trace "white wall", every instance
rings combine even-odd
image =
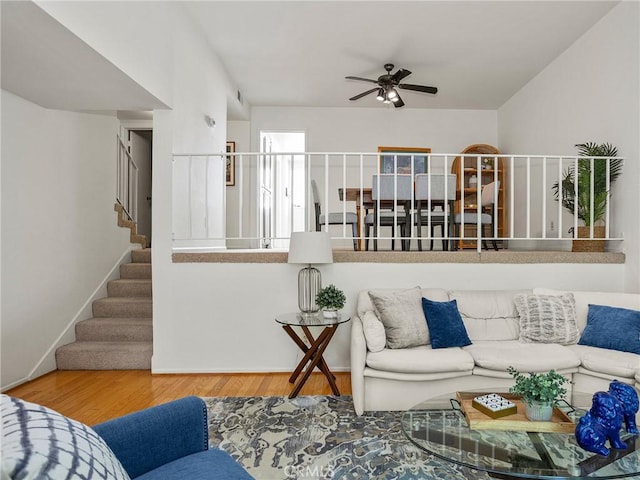
[[[183,285],[174,283],[181,277],[177,273],[181,267],[172,263],[172,219],[170,213],[181,199],[173,189],[173,153],[206,153],[226,151],[226,95],[224,87],[228,80],[220,62],[188,17],[180,9],[175,12],[174,22],[171,27],[174,40],[172,78],[174,78],[172,96],[174,100],[172,111],[154,111],[154,134],[153,155],[154,161],[153,182],[154,202],[152,215],[153,235],[154,343],[153,370],[169,368],[182,358],[191,356],[194,346],[187,340],[193,336],[209,335],[209,331],[199,332],[192,310],[203,311],[202,298],[191,304],[189,298],[195,284],[192,277]],[[216,235],[224,236],[225,202],[225,189],[224,166],[222,162],[216,178],[208,187],[208,199],[212,218],[221,228]],[[212,129],[205,124],[204,115],[208,115],[216,120],[216,127]]]
[[[170,335],[160,345],[157,341],[154,356],[154,373],[193,372],[256,372],[293,371],[301,353],[274,319],[278,314],[297,311],[297,275],[300,265],[278,264],[239,264],[189,263],[171,265],[170,283],[164,293],[171,292],[172,299],[162,303],[169,311],[161,333]],[[551,288],[614,291],[622,289],[623,265],[545,264],[405,264],[341,263],[320,266],[324,284],[333,283],[345,291],[347,303],[343,312],[353,314],[358,293],[362,290],[387,287],[408,288],[418,285],[454,289],[513,289],[547,286]],[[350,325],[346,324],[338,329],[325,355],[331,369],[349,371],[349,343]],[[159,292],[153,291],[157,302]],[[158,332],[158,321],[154,333]]]
[[[48,110],[3,90],[1,94],[2,126],[2,307],[1,374],[3,386],[55,369],[53,352],[47,352],[111,269],[129,248],[129,230],[117,227],[117,217],[113,208],[115,201],[117,119],[112,117]],[[63,343],[74,340],[72,330]]]
[[[173,41],[171,25],[173,21],[174,9],[170,2],[77,2],[55,1],[35,1],[36,4],[54,18],[150,92],[169,106],[172,102],[172,74],[170,61]]]
[[[306,152],[377,152],[378,146],[424,147],[438,153],[458,153],[469,145],[477,143],[497,144],[497,112],[490,110],[434,110],[403,108],[386,107],[358,108],[253,107],[251,119],[251,151],[260,151],[259,138],[260,131],[304,131],[306,135]],[[339,199],[337,191],[331,191],[329,197],[325,199],[323,158],[315,157],[312,163],[312,177],[318,181],[322,211],[342,211],[343,205]],[[256,169],[252,168],[245,187],[244,201],[251,209],[251,216],[248,224],[255,236],[257,222],[255,217],[257,209],[256,188]],[[347,186],[359,186],[360,179],[359,160],[352,156],[347,165]],[[342,185],[342,157],[335,157],[330,160],[330,186]],[[368,156],[365,160],[363,177],[368,183],[376,169],[377,158]],[[237,199],[227,205],[227,216],[237,216]],[[441,160],[434,160],[432,171],[437,172],[443,169]],[[313,221],[313,206],[309,205],[310,217]],[[339,234],[341,226],[334,226],[335,232]],[[349,247],[349,241],[344,241],[341,247]],[[448,170],[454,157],[450,157]]]
[[[335,152],[376,152],[378,146],[429,147],[434,152],[459,152],[470,144],[479,143],[495,144],[497,140],[496,120],[498,114],[491,110],[434,110],[403,108],[324,108],[280,107],[253,107],[252,112],[252,147],[258,151],[258,138],[260,130],[305,130],[307,134],[307,150],[314,152],[330,151]]]
[[[612,187],[611,218],[610,226],[612,235],[624,234],[623,249],[627,256],[624,273],[626,291],[640,292],[640,191],[637,187],[640,183],[640,135],[639,107],[640,7],[639,2],[622,2],[499,109],[498,114],[499,141],[503,151],[510,153],[553,154],[576,155],[574,144],[592,141],[599,143],[608,142],[618,147],[619,155],[626,157],[622,175]],[[557,205],[549,194],[548,201],[549,208],[557,209]],[[557,174],[551,173],[552,181],[557,180]]]

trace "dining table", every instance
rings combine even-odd
[[[364,208],[364,215],[367,215],[369,209],[373,208],[374,204],[372,197],[372,188],[350,187],[343,188],[341,186],[338,191],[340,201],[355,202],[356,204],[357,226],[358,236],[357,243],[359,251],[362,251],[362,241],[364,237],[363,232],[363,221],[364,217],[362,213],[362,208]]]
[[[375,205],[375,202],[372,197],[372,187],[339,187],[338,189],[339,201],[355,202],[356,206],[357,225],[358,237],[357,241],[358,251],[362,251],[362,241],[364,238],[363,226],[364,218]],[[380,201],[380,205],[383,207],[389,207],[392,203],[388,201]],[[437,205],[442,206],[444,202],[437,202]],[[435,201],[432,206],[436,206]]]

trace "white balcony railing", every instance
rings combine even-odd
[[[483,213],[481,192],[483,185],[499,180],[501,187],[494,192],[499,201],[497,220],[486,239],[499,241],[503,248],[538,249],[561,249],[571,239],[578,238],[579,216],[585,217],[582,195],[587,197],[587,240],[621,241],[612,213],[619,207],[611,195],[610,163],[621,158],[583,157],[559,155],[494,155],[430,153],[422,158],[418,155],[339,152],[321,153],[271,152],[198,155],[174,154],[173,179],[173,240],[175,249],[238,249],[286,248],[291,231],[316,230],[316,211],[312,188],[313,181],[317,185],[320,209],[325,221],[321,228],[330,232],[336,248],[353,248],[352,228],[349,223],[330,224],[329,214],[357,213],[359,217],[358,246],[363,249],[367,239],[380,241],[385,249],[390,245],[390,230],[377,228],[377,236],[367,235],[363,221],[372,206],[366,195],[372,187],[373,176],[390,171],[413,176],[421,172],[423,159],[428,173],[457,173],[454,212],[474,217],[477,223],[472,231],[462,228],[457,236],[450,227],[454,216],[448,218],[442,235],[434,238],[450,240],[453,245],[472,244],[479,251],[483,244],[476,232],[481,231],[481,215],[473,215]],[[401,240],[431,240],[431,214],[419,233],[415,220],[415,191],[409,203],[411,216],[403,237],[398,228],[395,234],[397,249]],[[574,212],[567,211],[559,200],[567,195],[567,184],[562,181],[568,170],[585,167],[591,175],[586,185],[574,175],[573,196]],[[456,162],[482,173],[477,176],[477,185],[470,189],[464,170],[456,170]],[[235,164],[235,185],[225,186],[225,165]],[[461,209],[463,193],[477,197],[472,206]],[[599,203],[604,212],[600,220],[594,212]],[[596,234],[599,222],[604,226],[604,238]],[[484,169],[489,160],[498,168]],[[396,208],[394,216],[405,214]],[[416,241],[412,241],[409,248],[416,249]],[[596,190],[605,189],[604,198]],[[604,178],[598,178],[604,165]],[[382,154],[386,163],[382,165]]]

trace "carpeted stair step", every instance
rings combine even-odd
[[[120,279],[151,279],[151,263],[128,263],[120,265]]]
[[[153,326],[152,317],[153,311],[151,269],[151,249],[144,248],[131,251],[131,263],[120,265],[120,279],[110,281],[107,285],[108,297],[95,300],[92,304],[94,318],[81,321],[76,324],[76,342],[58,348],[55,355],[58,370],[122,370],[135,369],[150,370],[153,345]]]
[[[94,301],[92,305],[94,317],[137,317],[152,318],[153,310],[153,305],[151,297],[106,297]]]
[[[119,279],[108,282],[107,291],[109,297],[152,297],[152,281],[148,279]]]
[[[58,348],[56,352],[56,361],[59,370],[115,370],[144,369],[148,370],[151,368],[152,342],[76,342]]]
[[[131,261],[134,263],[151,263],[151,250],[150,248],[131,250]]]
[[[76,334],[76,341],[81,342],[101,341],[106,342],[148,342],[153,340],[153,327],[151,318],[110,318],[93,318],[81,321],[77,323],[75,328]]]

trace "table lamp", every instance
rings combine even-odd
[[[330,234],[327,232],[292,232],[290,239],[290,244],[288,256],[288,263],[295,264],[307,264],[307,266],[299,271],[298,278],[298,305],[300,310],[304,313],[312,313],[317,312],[319,308],[316,303],[316,297],[322,287],[321,280],[321,274],[319,270],[311,266],[311,264],[327,264],[333,262]]]

